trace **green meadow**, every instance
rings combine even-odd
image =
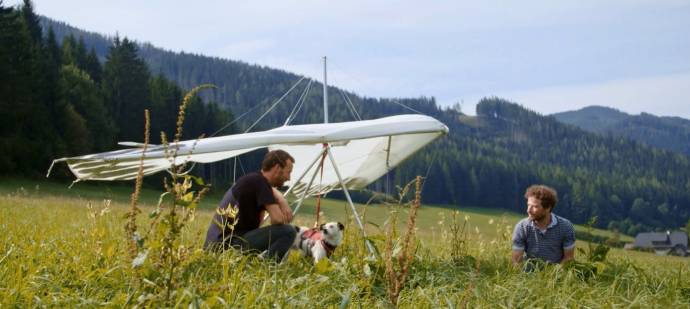
[[[173,245],[175,263],[162,261],[154,250],[135,264],[129,250],[125,227],[133,185],[129,183],[79,183],[69,190],[66,183],[2,178],[0,185],[0,304],[4,307],[121,307],[126,306],[163,307],[305,307],[309,308],[390,307],[414,308],[461,307],[605,307],[688,307],[690,303],[690,259],[611,249],[604,259],[592,259],[589,243],[578,241],[577,262],[565,267],[558,265],[527,273],[513,267],[509,261],[512,226],[524,215],[469,207],[452,208],[421,204],[416,217],[415,229],[407,229],[409,205],[357,205],[357,211],[364,216],[368,235],[379,255],[368,254],[346,202],[328,199],[322,201],[322,221],[340,221],[346,223],[346,239],[330,260],[316,265],[295,253],[282,263],[277,264],[234,251],[212,254],[200,250],[206,230],[221,192],[206,195]],[[155,224],[149,219],[161,192],[145,188],[140,195],[141,213],[136,217],[139,232],[155,234],[162,224]],[[306,201],[296,218],[297,224],[309,226],[315,222],[315,199]],[[416,236],[410,249],[405,248],[405,233],[411,230]],[[599,236],[614,237],[609,231],[594,231]],[[396,282],[399,286],[393,300],[391,294]],[[388,227],[396,221],[395,234]],[[621,240],[631,241],[631,237],[621,236]],[[405,257],[409,257],[409,263],[403,267]]]

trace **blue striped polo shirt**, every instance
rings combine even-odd
[[[575,235],[574,228],[571,222],[566,219],[551,213],[551,222],[547,228],[543,231],[536,227],[533,221],[528,218],[523,219],[516,224],[513,234],[512,241],[512,251],[523,251],[528,259],[538,258],[551,263],[560,263],[564,254],[564,250],[575,249]]]

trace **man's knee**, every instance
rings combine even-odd
[[[294,238],[296,235],[296,229],[293,225],[287,224],[277,224],[279,225],[275,225],[275,230],[276,234],[280,235],[287,238]]]

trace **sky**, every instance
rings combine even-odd
[[[35,0],[34,7],[38,13],[82,29],[109,35],[117,34],[169,50],[191,52],[272,67],[322,80],[324,55],[328,57],[328,83],[367,97],[433,97],[443,106],[460,103],[462,112],[473,115],[479,98],[495,96],[510,100],[542,114],[573,110],[592,105],[609,106],[631,114],[643,112],[666,116],[678,116],[690,119],[690,0],[640,0],[478,1],[373,1],[361,0],[339,1],[289,0],[273,1],[169,1]],[[5,5],[16,5],[20,0],[4,0]]]

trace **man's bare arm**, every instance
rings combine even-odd
[[[276,203],[265,205],[265,211],[270,219],[270,224],[286,224],[292,222],[292,212],[289,207],[286,200],[280,192],[277,189],[273,188],[273,193]],[[264,221],[266,218],[262,211],[261,217]]]
[[[282,210],[279,205],[274,203],[275,204],[271,204],[265,205],[266,212],[269,214],[271,224],[286,224],[290,222],[287,218]]]
[[[292,210],[291,210],[287,201],[280,191],[275,188],[272,188],[274,197],[280,210],[282,213],[286,221],[285,223],[288,223],[292,221],[293,217]]]
[[[512,261],[513,265],[518,265],[522,262],[523,258],[524,251],[522,250],[513,250],[512,253]]]
[[[573,249],[564,250],[564,254],[560,264],[565,264],[566,262],[574,259],[575,252],[575,248],[571,248]]]

